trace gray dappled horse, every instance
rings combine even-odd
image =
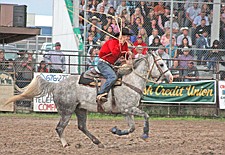
[[[87,111],[93,112],[97,112],[96,93],[96,88],[90,87],[84,85],[78,84],[79,75],[71,75],[66,79],[58,83],[52,83],[45,80],[40,76],[35,77],[22,94],[14,96],[7,101],[7,103],[15,101],[20,99],[31,98],[39,96],[40,97],[52,93],[53,95],[54,102],[61,117],[56,129],[57,132],[63,146],[65,148],[68,144],[64,137],[63,132],[66,126],[67,126],[72,114],[75,112],[78,120],[78,128],[96,144],[100,147],[104,147],[104,145],[93,135],[89,132],[86,126],[87,115]],[[112,128],[111,132],[118,135],[126,135],[133,132],[135,130],[134,115],[144,117],[145,120],[143,130],[143,134],[140,138],[146,139],[149,135],[149,115],[145,112],[139,109],[140,101],[142,93],[144,89],[149,78],[154,79],[159,82],[165,79],[171,83],[173,80],[172,74],[168,69],[165,63],[158,55],[152,54],[147,54],[146,56],[133,62],[133,66],[129,74],[123,76],[122,81],[122,86],[118,86],[114,88],[114,99],[111,93],[109,93],[107,102],[103,104],[103,106],[105,113],[117,113],[123,114],[126,116],[129,128],[126,130],[121,130],[116,127]],[[116,101],[115,102],[115,106],[112,106],[112,100]]]

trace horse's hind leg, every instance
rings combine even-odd
[[[56,128],[56,132],[57,132],[61,142],[63,146],[64,147],[68,146],[68,144],[65,139],[63,133],[64,130],[66,126],[67,126],[70,119],[72,115],[72,113],[71,113],[64,115],[65,114],[61,114],[61,117],[59,122]]]
[[[97,138],[88,131],[86,126],[87,114],[87,110],[83,109],[76,109],[75,111],[78,121],[78,129],[80,130],[87,136],[91,139],[93,143],[98,145],[99,147],[103,148],[104,146]]]
[[[149,135],[149,115],[145,112],[136,107],[131,107],[133,108],[129,108],[124,111],[123,114],[127,115],[127,117],[130,116],[130,117],[134,115],[139,116],[141,116],[145,118],[144,126],[143,131],[143,135],[140,137],[143,139],[147,139]],[[113,129],[112,127],[112,132],[118,135],[122,135],[129,134],[129,133],[134,131],[135,127],[134,129],[134,122],[131,120],[133,120],[133,118],[128,120],[132,121],[130,122],[130,131],[128,130],[120,130],[114,127]],[[128,122],[129,124],[129,121]]]
[[[128,133],[132,133],[135,129],[135,125],[133,115],[126,115],[126,119],[128,123],[129,129],[125,130],[121,130],[116,127],[113,127],[111,130],[111,132],[120,136],[130,134]]]

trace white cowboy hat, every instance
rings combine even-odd
[[[100,21],[100,19],[95,16],[94,15],[91,19],[91,20],[95,20]]]
[[[189,28],[187,27],[182,27],[180,30],[180,31],[187,30],[189,31]]]

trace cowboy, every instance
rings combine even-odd
[[[117,75],[114,70],[113,67],[114,64],[120,57],[125,56],[126,56],[126,54],[132,55],[132,52],[128,50],[128,45],[126,41],[131,34],[127,28],[122,28],[122,34],[120,37],[118,33],[116,36],[119,36],[119,39],[111,39],[105,42],[100,50],[99,55],[100,58],[98,63],[97,66],[98,69],[103,76],[106,80],[106,82],[102,85],[101,89],[98,93],[97,98],[97,102],[107,102],[107,97],[108,93],[113,85],[114,85],[117,79]]]

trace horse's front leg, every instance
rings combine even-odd
[[[120,136],[124,135],[128,135],[128,134],[133,132],[135,130],[135,126],[134,119],[133,115],[126,115],[126,119],[128,123],[129,129],[125,130],[121,130],[116,127],[113,127],[111,130],[112,133],[115,134],[119,135]]]
[[[126,114],[128,116],[132,116],[132,119],[129,119],[133,121],[129,122],[128,120],[129,127],[130,125],[130,130],[120,130],[116,128],[117,127],[112,128],[112,132],[119,135],[123,135],[128,134],[134,131],[135,130],[133,118],[133,115],[140,116],[144,117],[145,121],[144,123],[143,134],[141,137],[143,139],[147,139],[149,136],[149,115],[145,112],[136,107],[130,107],[132,108],[125,109],[124,114]]]

